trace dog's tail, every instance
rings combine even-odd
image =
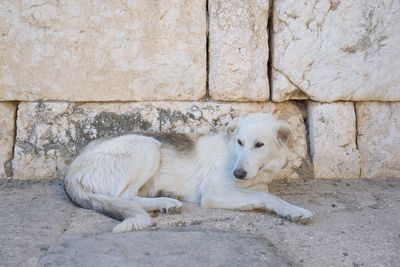
[[[153,221],[147,212],[141,207],[133,202],[116,197],[111,197],[106,195],[96,194],[85,191],[82,185],[78,182],[65,179],[64,184],[64,188],[67,195],[71,201],[84,208],[94,210],[116,219],[122,220],[122,222],[113,228],[113,232],[117,233],[138,230],[154,225]]]

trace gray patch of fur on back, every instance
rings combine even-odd
[[[141,135],[155,138],[158,141],[163,144],[170,145],[175,150],[181,152],[190,152],[194,150],[195,145],[195,141],[190,137],[186,134],[180,133],[156,132],[137,132],[139,133],[136,133]]]

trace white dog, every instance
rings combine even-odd
[[[290,130],[287,124],[274,118],[270,113],[255,113],[232,120],[225,132],[206,136],[194,134],[160,133],[149,133],[131,134],[109,139],[104,138],[91,142],[83,152],[74,160],[69,169],[64,182],[66,192],[71,200],[83,208],[92,209],[123,221],[114,228],[113,232],[122,232],[142,229],[154,225],[153,221],[147,211],[179,211],[183,203],[176,199],[159,196],[166,192],[177,196],[184,201],[195,202],[206,208],[219,208],[241,210],[261,209],[274,212],[280,216],[295,222],[306,223],[311,220],[312,213],[305,209],[292,205],[269,193],[256,191],[246,188],[261,182],[269,182],[285,165],[287,161],[285,147],[289,137]]]

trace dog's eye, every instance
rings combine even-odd
[[[258,142],[255,144],[255,148],[259,148],[265,145],[263,144],[265,143],[259,142]]]
[[[240,146],[243,146],[243,142],[239,139],[237,141]]]

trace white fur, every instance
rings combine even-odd
[[[177,196],[184,201],[196,202],[207,208],[220,208],[244,210],[261,209],[274,212],[280,216],[296,222],[307,223],[313,215],[310,211],[290,204],[266,192],[261,192],[247,189],[258,184],[270,182],[286,163],[285,140],[279,137],[282,130],[288,132],[288,126],[267,113],[255,113],[233,120],[228,126],[226,131],[215,135],[196,137],[193,151],[181,151],[172,145],[162,144],[154,138],[135,134],[131,134],[110,139],[94,141],[73,161],[65,178],[65,189],[71,200],[85,208],[93,209],[124,221],[114,228],[114,232],[140,230],[153,224],[146,211],[160,210],[168,211],[172,210],[179,211],[183,204],[175,199],[163,197],[155,198],[160,192],[167,192]],[[236,168],[242,168],[248,173],[243,180],[236,179],[233,173]],[[261,147],[254,147],[257,142],[263,143]],[[242,145],[237,144],[240,138]]]

